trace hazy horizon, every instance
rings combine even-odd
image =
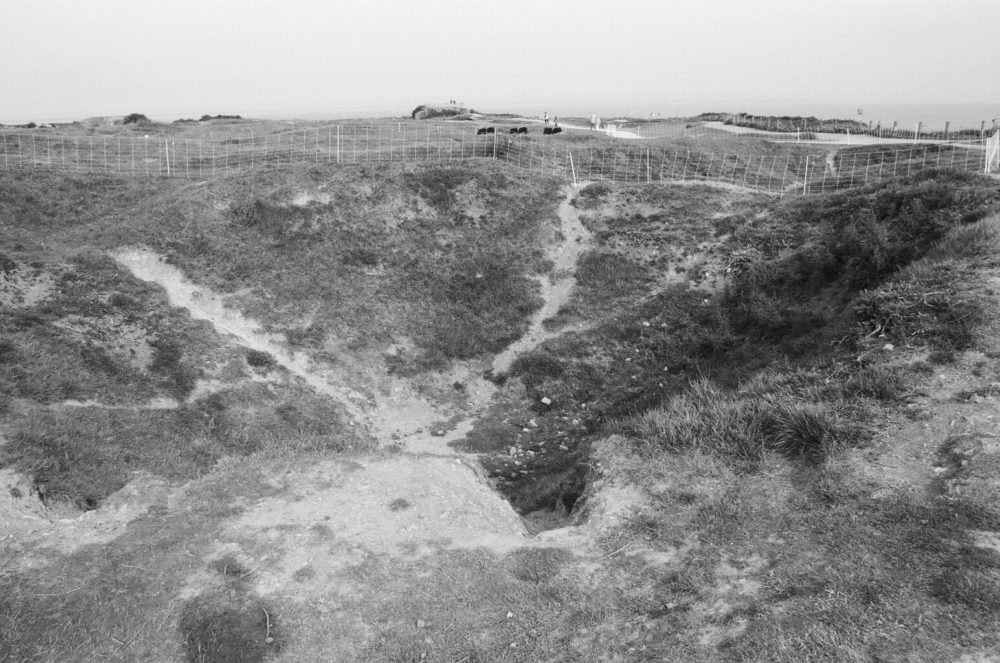
[[[334,4],[302,0],[247,3],[184,0],[138,3],[121,0],[38,0],[4,9],[9,28],[2,43],[0,123],[62,122],[138,112],[153,118],[172,119],[222,113],[258,117],[309,117],[338,118],[407,115],[416,104],[456,99],[480,110],[529,114],[558,113],[683,116],[710,111],[734,112],[787,107],[843,109],[850,116],[866,106],[978,105],[1000,117],[1000,80],[991,71],[1000,57],[1000,4],[992,0],[914,0],[907,2],[845,0],[833,8],[781,0],[750,3],[722,0],[695,6],[623,1],[612,7],[589,0],[556,0],[542,5],[516,0],[486,9],[451,0],[420,4],[385,0],[349,0]]]

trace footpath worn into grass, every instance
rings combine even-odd
[[[993,661],[1000,646],[1000,508],[997,503],[1000,332],[996,322],[1000,199],[993,181],[943,171],[834,196],[782,201],[698,186],[591,187],[561,194],[555,183],[528,183],[501,171],[394,168],[270,173],[256,181],[158,187],[112,181],[0,182],[3,247],[0,436],[5,552],[0,570],[0,660],[377,661]],[[506,372],[492,371],[497,354],[527,332],[542,345],[522,347]],[[538,286],[570,278],[573,286],[550,318],[554,293]]]

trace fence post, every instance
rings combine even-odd
[[[806,155],[805,165],[804,178],[803,195],[806,195],[808,192],[808,181],[809,159],[809,155]]]
[[[166,138],[164,140],[165,147],[166,167],[167,178],[171,176],[170,160],[169,141],[170,139]]]
[[[493,145],[493,159],[496,160],[497,154],[497,134],[495,131],[493,135],[494,136]]]
[[[650,148],[647,147],[646,151],[647,161],[647,183],[651,182],[651,175],[650,152]]]
[[[574,186],[578,185],[574,162],[573,160],[572,151],[568,152],[568,156],[571,168],[573,178]]]
[[[337,143],[336,160],[339,165],[341,162],[341,127],[338,123],[337,128]]]

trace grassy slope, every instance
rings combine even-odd
[[[552,238],[559,193],[556,181],[523,178],[493,167],[400,167],[270,172],[204,184],[134,181],[92,177],[10,178],[0,182],[0,230],[5,278],[49,279],[54,287],[43,300],[0,310],[2,402],[2,464],[30,474],[38,491],[51,504],[64,500],[92,509],[141,470],[175,481],[191,481],[179,513],[160,500],[114,544],[90,546],[64,558],[53,554],[45,569],[1,576],[2,660],[117,657],[159,660],[179,655],[185,642],[207,642],[261,607],[238,581],[230,594],[206,594],[179,613],[174,594],[192,573],[191,558],[206,556],[223,520],[270,489],[258,469],[366,448],[367,442],[344,427],[338,410],[290,381],[275,382],[267,358],[234,346],[167,304],[161,291],[125,275],[102,251],[142,243],[164,253],[195,280],[234,295],[240,307],[320,361],[336,361],[329,347],[382,353],[395,343],[406,349],[380,368],[407,373],[494,352],[518,335],[537,302],[531,273],[547,271],[540,245]],[[197,379],[223,381],[222,391],[187,401]],[[130,410],[155,397],[184,400],[177,410]],[[65,407],[65,399],[98,401],[102,406]],[[126,330],[138,339],[131,347],[115,340]],[[256,642],[246,656],[265,654]]]
[[[785,201],[736,223],[720,248],[726,288],[712,296],[681,283],[637,303],[623,294],[608,321],[593,330],[550,342],[518,367],[531,399],[557,393],[563,402],[584,403],[595,440],[614,430],[625,435],[601,442],[590,463],[605,484],[639,486],[647,501],[614,536],[625,545],[648,546],[675,559],[667,572],[635,561],[633,571],[647,580],[648,615],[660,635],[641,660],[879,660],[941,660],[966,652],[997,651],[1000,563],[996,553],[974,546],[971,531],[1000,528],[995,479],[987,479],[992,456],[973,462],[980,490],[942,491],[931,481],[895,484],[882,481],[873,462],[900,440],[881,436],[881,427],[905,427],[906,415],[929,417],[942,398],[926,391],[935,368],[986,347],[971,383],[985,383],[1000,367],[991,335],[997,302],[993,289],[1000,225],[995,184],[972,177],[937,174],[845,195]],[[623,192],[608,192],[602,250],[621,252],[635,264],[645,252],[629,239],[647,220],[613,210],[635,210],[634,203],[622,204]],[[923,439],[923,462],[947,465],[953,438]],[[590,294],[585,287],[575,308],[608,307],[609,288]]]
[[[535,284],[525,275],[546,269],[539,244],[552,234],[551,221],[558,194],[554,182],[528,180],[493,169],[391,167],[387,169],[303,170],[197,184],[164,181],[157,184],[90,177],[14,178],[0,184],[0,230],[7,268],[51,277],[54,291],[43,302],[2,311],[3,351],[0,367],[8,444],[3,461],[31,474],[46,498],[65,498],[90,508],[126,483],[130,472],[142,468],[173,479],[203,474],[222,455],[251,453],[287,439],[336,449],[359,442],[327,405],[290,387],[274,394],[246,381],[269,370],[256,357],[222,341],[206,326],[169,307],[161,292],[122,273],[102,251],[125,245],[147,245],[165,254],[196,281],[232,294],[242,309],[320,360],[337,361],[337,351],[384,351],[394,343],[405,347],[386,368],[408,372],[496,351],[521,333],[536,303]],[[224,393],[161,412],[51,408],[67,398],[125,407],[159,397],[186,398],[200,377],[234,382]],[[141,338],[136,347],[114,347],[115,339],[127,331]],[[145,365],[134,361],[137,347],[150,355]],[[292,204],[300,193],[313,201]],[[176,440],[165,454],[164,439]]]

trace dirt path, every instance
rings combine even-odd
[[[312,363],[305,354],[289,351],[280,337],[262,331],[259,323],[226,306],[222,297],[193,283],[177,268],[169,264],[159,255],[147,249],[131,248],[117,251],[112,254],[113,258],[139,279],[158,284],[166,290],[169,301],[174,306],[186,309],[193,318],[210,322],[219,333],[232,336],[241,346],[272,355],[279,364],[319,393],[328,396],[342,405],[356,422],[363,420],[364,396],[340,382],[336,374]]]
[[[553,276],[539,276],[544,304],[533,316],[527,333],[497,356],[493,362],[492,369],[495,374],[505,374],[518,356],[530,351],[545,341],[559,335],[561,331],[549,331],[544,329],[544,322],[557,314],[561,306],[568,301],[576,282],[575,273],[577,262],[582,254],[588,247],[592,233],[585,228],[572,204],[572,189],[558,209],[563,241],[550,250],[547,257],[554,262]]]

